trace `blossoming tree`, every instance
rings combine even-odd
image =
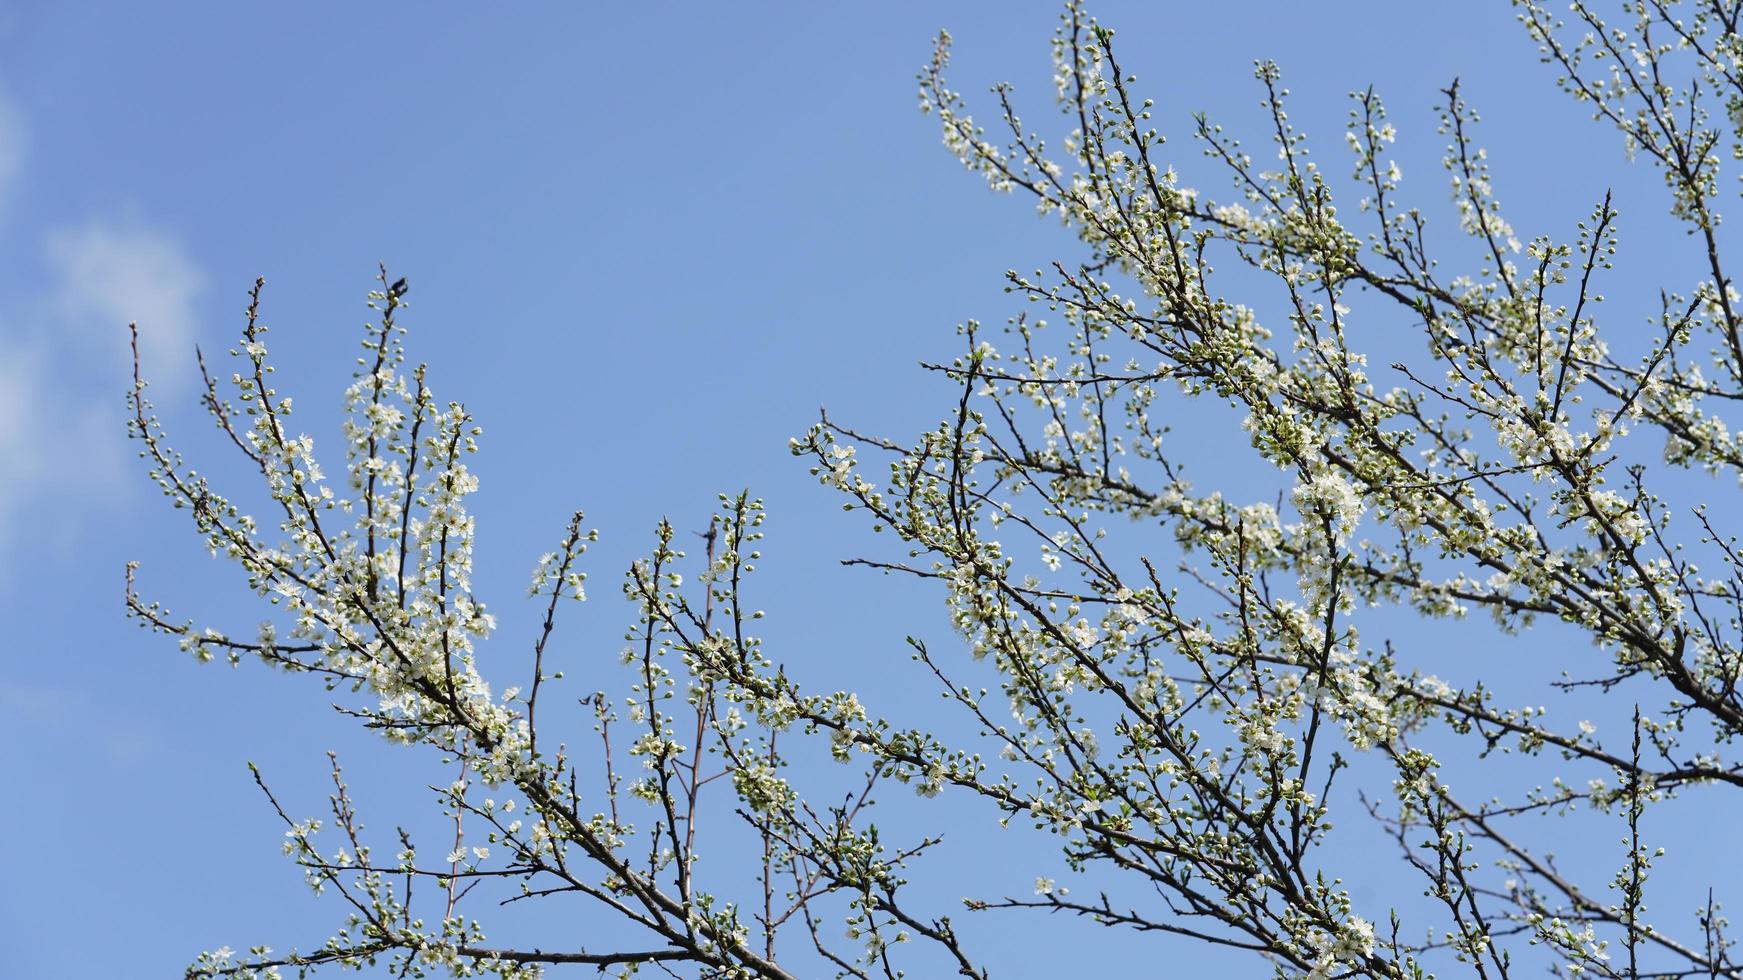
[[[826,416],[791,448],[901,553],[855,562],[936,582],[963,640],[944,650],[911,640],[916,667],[945,693],[952,735],[894,725],[849,692],[813,693],[757,641],[749,586],[764,514],[749,495],[723,497],[699,554],[685,554],[669,524],[622,584],[635,610],[620,689],[552,703],[557,614],[584,594],[580,560],[593,536],[578,513],[532,575],[543,622],[519,688],[480,655],[495,621],[470,588],[475,424],[460,403],[439,401],[401,347],[406,285],[382,272],[364,357],[346,398],[344,478],[329,480],[272,374],[256,283],[228,394],[208,375],[205,405],[272,501],[270,522],[248,514],[172,450],[136,379],[132,426],[158,485],[273,609],[258,634],[238,635],[182,621],[128,587],[129,612],[200,658],[257,659],[346,692],[343,709],[391,741],[448,757],[460,775],[438,797],[456,832],[450,846],[366,840],[337,766],[329,818],[300,819],[271,798],[309,883],[344,904],[347,923],[317,950],[203,954],[189,976],[259,977],[326,965],[525,977],[564,965],[717,977],[990,975],[951,915],[1059,915],[1251,951],[1256,971],[1294,977],[1742,976],[1713,881],[1695,910],[1648,910],[1662,855],[1651,839],[1652,815],[1697,792],[1714,815],[1743,778],[1728,749],[1743,730],[1743,564],[1723,508],[1704,503],[1743,475],[1743,449],[1725,421],[1743,397],[1743,319],[1717,212],[1727,160],[1743,159],[1743,3],[1641,0],[1613,25],[1578,0],[1566,25],[1533,0],[1519,14],[1567,91],[1658,167],[1700,259],[1685,282],[1665,283],[1650,331],[1600,321],[1600,288],[1617,252],[1617,208],[1601,200],[1570,241],[1514,238],[1471,134],[1476,117],[1452,84],[1441,114],[1459,232],[1439,239],[1426,211],[1404,206],[1383,103],[1358,93],[1347,135],[1354,202],[1344,206],[1288,116],[1276,67],[1258,65],[1276,163],[1265,165],[1204,118],[1191,133],[1236,187],[1227,202],[1183,185],[1106,29],[1068,5],[1052,47],[1067,135],[1056,149],[1020,119],[1008,88],[996,89],[999,136],[988,134],[945,83],[949,35],[920,77],[920,100],[961,162],[1074,231],[1084,254],[1007,284],[1032,309],[996,333],[968,323],[963,356],[932,368],[961,390],[941,424],[910,442],[865,435]],[[938,839],[887,840],[866,809],[890,782],[983,803],[989,819],[1025,823],[1056,837],[1074,880],[1014,896],[967,893],[954,911],[911,898],[910,865]],[[1442,678],[1458,671],[1409,630],[1376,642],[1390,609],[1428,620],[1487,612],[1501,629],[1589,641],[1558,688],[1607,722],[1553,725],[1535,693]],[[510,901],[579,895],[603,914],[596,939],[571,945],[492,945],[467,895],[478,885]],[[1209,404],[1222,406],[1272,483],[1205,493],[1188,482],[1168,425]],[[1355,860],[1335,842],[1352,826],[1389,838],[1397,860]],[[1590,822],[1592,846],[1556,861],[1548,818]],[[709,881],[697,859],[708,848],[748,857],[748,875]],[[548,734],[580,705],[595,733],[587,750]],[[787,765],[814,748],[849,770]],[[852,792],[818,788],[841,770],[856,774]]]

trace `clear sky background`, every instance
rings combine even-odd
[[[826,402],[833,416],[904,440],[951,411],[951,394],[915,366],[956,353],[955,323],[1011,315],[1001,274],[1076,255],[1069,235],[965,173],[940,147],[934,121],[916,112],[913,79],[941,25],[957,36],[956,83],[990,120],[986,87],[1008,78],[1037,124],[1049,116],[1052,3],[700,4],[74,4],[16,0],[0,5],[0,723],[6,761],[0,800],[3,977],[174,977],[201,948],[318,942],[340,913],[306,894],[243,764],[254,759],[301,813],[324,805],[324,749],[341,749],[378,830],[430,808],[406,790],[445,778],[424,761],[356,734],[316,688],[255,668],[202,667],[123,620],[122,564],[139,558],[144,588],[177,613],[242,628],[261,617],[230,568],[206,559],[181,515],[162,506],[124,439],[127,321],[139,320],[154,393],[173,436],[196,460],[220,458],[218,438],[197,411],[191,347],[227,348],[254,276],[267,277],[266,312],[284,383],[327,446],[378,260],[411,279],[412,358],[429,362],[438,396],[464,399],[484,426],[478,587],[503,620],[499,662],[519,673],[535,620],[523,583],[576,506],[604,533],[590,560],[594,601],[571,615],[570,672],[608,671],[631,610],[617,598],[618,578],[662,514],[700,530],[718,491],[748,486],[768,499],[772,522],[759,588],[772,653],[818,686],[857,686],[875,709],[898,715],[917,705],[902,636],[952,644],[934,592],[837,566],[872,538],[786,451]],[[1398,123],[1407,197],[1432,211],[1447,201],[1432,110],[1442,86],[1462,75],[1517,230],[1566,236],[1610,185],[1644,226],[1664,213],[1651,172],[1623,164],[1618,140],[1561,97],[1505,3],[1099,3],[1188,176],[1204,172],[1188,115],[1200,109],[1263,145],[1252,58],[1279,60],[1301,124],[1339,175],[1348,92],[1376,84]],[[975,925],[1002,976],[1039,975],[1076,959],[1029,920],[1008,917]],[[1105,976],[1209,968],[1189,943],[1071,933],[1105,946]],[[989,868],[995,887],[1021,891],[1034,868]],[[1224,431],[1205,438],[1203,451],[1244,444]],[[1677,262],[1675,239],[1652,268]]]

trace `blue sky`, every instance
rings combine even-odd
[[[1047,43],[1058,11],[1053,4],[70,4],[16,0],[0,8],[0,615],[0,725],[11,747],[0,825],[9,852],[0,908],[14,938],[0,973],[22,977],[172,976],[204,947],[318,941],[338,913],[306,896],[243,766],[256,760],[287,797],[320,807],[325,749],[340,748],[382,829],[426,806],[416,790],[442,774],[353,732],[316,690],[255,669],[200,668],[122,618],[122,563],[139,558],[146,587],[176,611],[215,622],[256,622],[249,596],[156,497],[124,441],[125,324],[138,319],[154,391],[173,436],[197,461],[220,448],[196,410],[191,347],[226,348],[254,276],[267,277],[266,315],[285,381],[316,427],[329,422],[346,378],[376,261],[411,279],[412,357],[429,362],[438,395],[464,399],[484,426],[479,583],[518,645],[534,626],[524,578],[576,506],[605,537],[589,559],[597,598],[577,617],[571,656],[609,662],[629,610],[615,599],[617,578],[662,515],[704,526],[716,492],[750,486],[772,511],[761,586],[772,652],[823,686],[856,686],[897,714],[914,707],[903,634],[951,643],[935,594],[838,566],[871,538],[786,452],[822,405],[860,427],[905,438],[949,412],[951,396],[914,366],[956,352],[955,323],[1012,314],[1001,273],[1073,255],[1070,238],[960,170],[915,107],[913,76],[941,25],[957,36],[956,86],[974,99],[1009,78],[1038,121],[1052,105]],[[1483,114],[1500,194],[1522,235],[1569,231],[1611,184],[1646,225],[1663,213],[1650,171],[1623,166],[1618,142],[1561,98],[1505,4],[1266,3],[1100,3],[1189,176],[1204,169],[1186,131],[1194,110],[1260,137],[1253,57],[1280,61],[1302,126],[1338,162],[1348,91],[1376,84],[1399,125],[1408,196],[1429,208],[1444,203],[1432,104],[1455,75]],[[1021,975],[1069,962],[1070,951],[1031,941],[1033,922],[978,926]],[[1111,943],[1108,957],[1153,963],[1158,940]],[[1196,949],[1159,941],[1183,965]]]

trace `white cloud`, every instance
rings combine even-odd
[[[89,223],[49,233],[44,244],[50,283],[44,293],[11,310],[0,310],[0,475],[0,566],[0,570],[19,567],[14,547],[21,527],[56,537],[77,531],[87,515],[125,485],[127,448],[121,406],[129,381],[127,323],[139,322],[141,348],[158,396],[187,382],[197,301],[206,279],[177,239],[141,226]],[[23,141],[10,135],[18,130],[17,112],[0,91],[0,201],[22,165]]]
[[[20,345],[7,345],[3,348],[5,356],[0,358],[0,461],[4,461],[8,482],[33,482],[41,477],[40,460],[30,450],[42,423],[37,413],[38,387],[36,380],[42,373],[42,358],[38,352]]]
[[[62,389],[53,384],[59,357],[40,344],[0,342],[0,471],[6,474],[0,486],[0,555],[5,553],[11,529],[21,526],[60,528],[68,523],[70,503],[101,496],[104,491],[117,485],[124,471],[125,441],[118,397],[92,398],[89,393]],[[55,499],[55,511],[45,511],[50,495]]]
[[[22,171],[28,140],[28,134],[23,112],[2,85],[0,85],[0,209],[10,197],[10,191]]]
[[[71,373],[65,366],[70,359],[35,338],[19,338],[9,322],[0,333],[0,415],[0,557],[0,580],[22,566],[15,549],[21,538],[59,540],[76,533],[86,514],[119,485],[126,448],[118,394],[126,390],[116,384],[104,399],[87,389],[94,383],[119,379],[110,371]],[[81,383],[77,389],[68,386],[74,377]]]
[[[156,717],[142,712],[135,706],[122,707],[118,719],[116,705],[101,705],[86,685],[10,679],[0,679],[0,717],[6,718],[14,730],[37,733],[39,737],[77,746],[70,751],[84,756],[86,745],[100,753],[101,761],[123,766],[134,765],[164,752],[164,734]],[[100,714],[110,715],[111,723],[103,726],[88,723]]]
[[[205,286],[205,278],[177,240],[147,229],[89,224],[80,228],[57,231],[48,237],[48,260],[55,284],[50,300],[65,342],[93,345],[118,357],[125,355],[126,324],[138,322],[142,356],[156,385],[161,387],[184,374],[190,359],[195,320],[194,302]]]
[[[71,474],[57,474],[56,468],[70,463],[75,472],[82,467],[77,459],[68,459],[73,432],[60,430],[62,424],[74,421],[64,416],[65,406],[52,406],[52,389],[46,382],[49,360],[40,348],[10,339],[0,347],[0,471],[6,475],[0,486],[0,556],[9,556],[19,527],[41,527],[41,515],[30,513],[45,492],[67,482]],[[4,562],[0,569],[11,568],[12,562]]]

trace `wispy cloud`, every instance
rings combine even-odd
[[[77,530],[81,516],[118,491],[127,451],[116,398],[125,391],[127,363],[126,324],[140,322],[142,354],[152,362],[154,385],[173,388],[186,382],[185,357],[193,331],[196,302],[206,279],[178,240],[142,225],[89,222],[52,231],[41,239],[48,279],[42,292],[0,313],[0,485],[0,569],[13,567],[19,527],[59,534]],[[24,114],[0,86],[0,210],[11,188],[28,184]]]
[[[0,211],[10,197],[10,193],[22,171],[29,137],[22,110],[0,82]]]
[[[63,337],[69,344],[96,347],[114,356],[124,356],[125,346],[115,341],[130,321],[139,323],[142,354],[151,365],[154,384],[163,385],[179,375],[193,334],[195,318],[194,302],[205,285],[205,278],[178,241],[148,228],[92,224],[51,233],[46,249],[54,284],[49,305]]]
[[[8,676],[0,681],[0,712],[17,730],[41,733],[45,740],[50,738],[70,752],[119,766],[135,765],[163,752],[165,737],[157,717],[128,704],[101,703],[86,684],[21,680]],[[100,715],[109,715],[109,724],[93,725],[88,721]]]

